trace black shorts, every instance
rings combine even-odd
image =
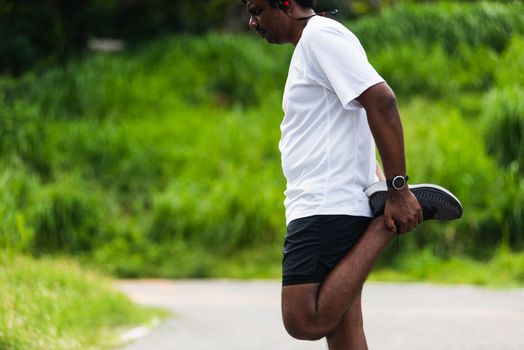
[[[338,262],[355,244],[365,231],[372,219],[367,217],[343,215],[317,215],[293,220],[288,226],[283,251],[283,285],[314,283],[320,283]]]

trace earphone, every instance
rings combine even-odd
[[[283,11],[291,18],[297,20],[303,20],[308,19],[316,15],[326,16],[326,14],[332,15],[336,15],[339,11],[336,9],[329,12],[325,12],[325,11],[319,13],[315,13],[314,15],[298,18],[291,17],[287,12],[290,8],[291,5],[289,0],[276,0],[276,6]]]
[[[290,6],[290,4],[289,0],[279,0],[276,2],[278,7],[282,10],[285,11],[289,10]]]

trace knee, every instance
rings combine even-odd
[[[329,333],[315,327],[309,325],[293,323],[286,323],[285,321],[284,325],[287,332],[290,336],[296,339],[314,341],[319,340],[326,336]]]
[[[284,326],[286,330],[289,335],[296,339],[313,341],[321,339],[331,333],[331,329],[327,327],[315,317],[310,317],[306,316],[298,317],[290,315],[283,315]]]

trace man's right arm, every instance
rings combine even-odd
[[[369,125],[382,160],[386,179],[391,179],[397,175],[406,175],[404,148],[403,131],[394,93],[386,83],[379,83],[369,88],[356,99],[366,110]],[[416,198],[406,186],[403,190],[389,189],[384,214],[385,223],[387,228],[394,232],[405,233],[413,230],[423,219],[422,210]]]

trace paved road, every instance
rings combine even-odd
[[[364,289],[363,304],[366,332],[370,349],[389,350],[434,350],[456,349],[467,350],[498,349],[524,350],[524,290],[495,291],[466,286],[449,287],[420,284],[400,284],[368,283]],[[175,316],[153,330],[150,334],[127,346],[125,350],[312,350],[326,349],[324,341],[312,342],[295,341],[286,334],[281,323],[279,304],[280,300],[280,282],[268,281],[257,281],[247,282],[218,280],[188,281],[144,280],[140,281],[120,281],[116,285],[138,303],[163,307],[174,312]]]

